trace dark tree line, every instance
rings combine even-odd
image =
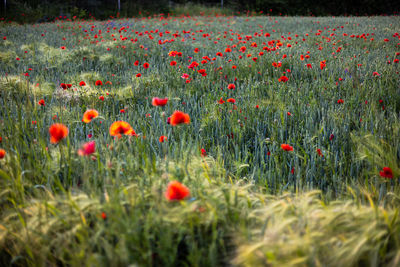
[[[374,15],[390,15],[397,14],[400,9],[400,1],[384,0],[353,0],[343,1],[333,0],[329,1],[313,0],[211,0],[204,1],[194,0],[98,0],[1,0],[3,2],[1,6],[1,16],[10,19],[16,20],[25,18],[26,20],[33,19],[53,19],[57,16],[62,15],[66,15],[70,17],[76,16],[80,18],[87,18],[91,16],[101,19],[119,15],[123,17],[127,17],[160,13],[173,13],[175,5],[184,5],[189,3],[217,7],[223,7],[229,11],[242,13],[248,10],[274,15]]]

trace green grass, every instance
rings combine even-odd
[[[128,265],[203,266],[235,265],[246,266],[398,266],[400,259],[399,229],[400,125],[399,119],[400,101],[398,38],[400,23],[398,17],[347,17],[327,18],[293,17],[234,17],[222,14],[217,11],[195,17],[141,18],[104,21],[60,21],[48,24],[18,25],[1,22],[0,58],[0,147],[6,151],[5,158],[0,159],[0,265],[34,266],[53,265],[124,266]],[[190,199],[174,202],[167,201],[164,194],[169,181],[180,181],[191,190]],[[118,120],[129,122],[138,136],[115,138],[109,135],[109,125]],[[50,144],[49,127],[55,123],[64,123],[69,129],[68,137],[57,144]],[[176,109],[190,114],[191,124],[173,127],[166,120]],[[96,153],[87,157],[78,156],[77,150],[88,141],[96,141]],[[99,116],[87,125],[81,121],[86,109],[97,109]],[[153,97],[169,97],[167,106],[155,107],[150,104]],[[383,167],[390,167],[394,177],[389,179],[380,176]],[[235,98],[235,103],[217,104],[220,99]],[[187,65],[196,60],[201,65],[192,71]],[[282,151],[281,144],[293,145],[293,151]],[[169,57],[169,51],[182,52],[182,57]],[[59,87],[61,83],[73,84],[67,91]],[[283,74],[290,79],[285,83],[277,81]],[[189,74],[190,84],[180,77],[183,73]],[[200,76],[197,69],[206,69],[207,76]],[[168,137],[165,143],[158,142],[161,135]],[[200,63],[205,55],[211,59],[205,64]],[[237,87],[233,90],[226,89],[231,82]],[[282,67],[276,68],[272,63],[281,61]],[[200,156],[202,147],[206,150],[207,157]],[[147,70],[142,66],[145,61],[151,65]],[[324,60],[327,66],[321,70],[320,62]],[[103,86],[95,86],[97,80],[102,80]],[[300,54],[311,57],[300,61]],[[224,52],[229,45],[233,52]],[[45,106],[37,105],[44,98]]]

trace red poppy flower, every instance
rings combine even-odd
[[[65,83],[61,83],[60,86],[62,88],[65,90],[67,89],[67,85]]]
[[[131,128],[130,124],[124,121],[116,121],[110,126],[109,131],[110,135],[112,136],[116,136],[119,138],[121,138],[122,134],[136,136],[136,134],[132,127]]]
[[[79,86],[86,86],[86,83],[83,81],[82,80],[79,84]]]
[[[38,104],[42,106],[45,106],[45,102],[44,99],[42,99],[38,101]]]
[[[167,137],[165,136],[160,136],[159,138],[159,142],[162,143],[167,140]]]
[[[0,149],[0,159],[3,159],[5,157],[6,153],[7,152],[3,149]]]
[[[289,80],[288,77],[284,76],[282,76],[277,80],[280,82],[287,82]]]
[[[293,151],[293,147],[287,144],[281,144],[281,148],[286,151]]]
[[[343,104],[344,102],[344,100],[342,99],[340,99],[338,100],[337,101],[338,104]]]
[[[101,80],[97,80],[95,83],[96,86],[100,86],[103,85],[102,81]]]
[[[235,85],[233,84],[229,84],[228,87],[228,89],[233,90],[231,89],[235,89]]]
[[[87,156],[92,154],[95,153],[96,148],[95,143],[95,141],[91,141],[86,143],[81,147],[82,148],[78,150],[78,154],[81,156]]]
[[[143,66],[145,69],[149,68],[149,63],[145,62],[143,65]]]
[[[323,70],[326,66],[326,60],[322,61],[320,63],[320,69]]]
[[[194,51],[194,53],[198,53],[199,52],[199,48],[195,48]]]
[[[102,212],[101,215],[102,219],[105,220],[107,219],[107,216],[105,212]]]
[[[173,127],[174,126],[181,124],[189,124],[190,122],[190,116],[187,114],[183,112],[179,111],[176,111],[171,115],[170,119],[170,123]]]
[[[185,186],[179,182],[177,181],[171,181],[168,185],[165,194],[166,199],[169,201],[182,200],[190,196],[190,190]]]
[[[218,102],[220,104],[224,104],[225,102],[222,98],[222,96]]]
[[[201,148],[201,156],[204,157],[207,155],[206,150],[203,148]]]
[[[70,88],[72,87],[72,84],[66,84],[67,87]]]
[[[87,123],[91,122],[91,120],[97,117],[98,117],[98,111],[93,109],[89,110],[87,110],[83,115],[83,119],[81,120],[85,123]]]
[[[199,69],[197,72],[201,74],[203,76],[207,76],[206,70],[204,69]]]
[[[277,68],[281,67],[282,63],[280,62],[273,62],[272,65],[273,67]]]
[[[177,63],[176,61],[171,61],[170,64],[170,66],[174,66],[178,64]]]
[[[323,157],[323,155],[321,151],[321,149],[317,148],[317,150],[316,150],[318,155],[322,157]]]
[[[154,97],[152,100],[152,105],[155,106],[165,106],[167,104],[168,100],[168,98],[160,99],[162,98]]]
[[[57,124],[53,124],[49,129],[50,137],[50,142],[54,144],[58,143],[58,142],[67,137],[68,133],[68,129],[65,125],[58,123]]]
[[[102,101],[104,101],[105,97],[104,99],[104,96],[100,96],[99,99]]]
[[[137,66],[139,65],[139,61],[138,60],[134,62],[134,65]]]
[[[392,179],[393,177],[393,173],[390,167],[383,167],[383,170],[379,172],[380,176],[384,178],[387,178]]]
[[[234,103],[237,101],[233,98],[230,98],[226,100],[228,101],[226,102],[230,103]]]

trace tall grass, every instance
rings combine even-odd
[[[399,244],[398,235],[400,224],[398,216],[398,195],[387,202],[386,208],[375,206],[371,200],[371,207],[352,201],[338,201],[327,203],[319,191],[297,195],[288,193],[278,196],[267,195],[257,187],[241,182],[227,182],[224,178],[224,169],[211,158],[192,158],[189,164],[169,162],[168,173],[163,171],[159,174],[135,179],[123,186],[110,186],[102,192],[75,190],[54,194],[45,187],[33,187],[29,193],[29,199],[23,203],[9,203],[10,207],[4,214],[0,228],[3,264],[10,262],[17,265],[81,265],[114,266],[134,264],[143,265],[161,265],[174,266],[179,265],[202,266],[236,264],[246,266],[296,266],[300,265],[343,266],[365,265],[378,266],[385,264],[396,266],[399,262]],[[181,181],[191,188],[192,198],[184,202],[169,203],[164,200],[163,192],[167,181],[181,176],[182,169],[186,169],[186,175]],[[8,202],[10,192],[2,191],[2,204]]]

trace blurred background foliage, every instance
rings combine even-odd
[[[247,1],[233,0],[217,0],[199,1],[177,0],[173,1],[167,0],[54,0],[29,0],[25,1],[19,0],[3,0],[1,4],[1,11],[0,16],[2,20],[11,20],[19,22],[43,22],[52,21],[58,18],[70,18],[87,19],[91,18],[102,19],[107,19],[117,17],[149,16],[154,14],[173,15],[209,15],[213,14],[238,15],[255,14],[316,16],[341,15],[389,15],[398,14],[400,2],[387,0],[380,1],[376,0],[325,1],[311,0],[251,0]]]

